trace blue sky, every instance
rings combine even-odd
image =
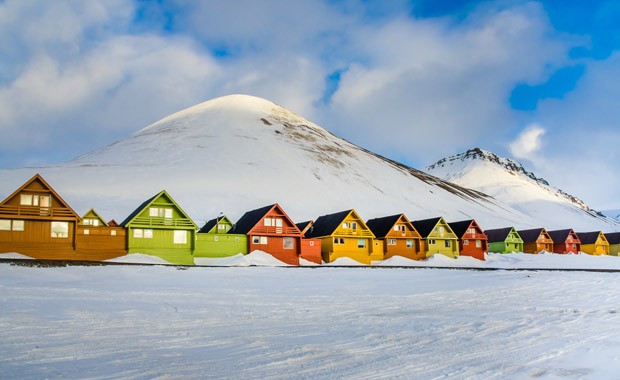
[[[188,0],[137,1],[124,0],[58,1],[0,0],[0,168],[55,164],[123,138],[168,114],[212,98],[232,93],[245,93],[264,97],[303,115],[335,133],[369,149],[419,168],[440,158],[476,146],[516,159],[555,185],[582,198],[596,209],[620,208],[615,189],[620,188],[619,167],[620,121],[620,1],[404,1],[327,1],[254,0],[197,2]]]

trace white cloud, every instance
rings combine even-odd
[[[515,158],[526,159],[533,162],[537,160],[537,156],[543,145],[542,138],[546,131],[539,124],[531,124],[526,127],[513,142],[508,145],[511,153]]]

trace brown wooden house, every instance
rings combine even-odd
[[[486,235],[474,219],[465,220],[457,222],[449,223],[449,225],[459,240],[459,255],[464,256],[470,256],[480,260],[485,260],[485,254],[488,253],[488,239]]]
[[[581,242],[577,234],[571,229],[565,229],[561,230],[548,231],[549,236],[550,236],[554,243],[553,253],[565,254],[572,253],[577,254],[581,249]]]
[[[317,264],[322,264],[321,239],[315,238],[306,237],[306,233],[308,233],[313,227],[315,221],[312,220],[300,223],[297,223],[296,225],[302,233],[300,258],[311,262]]]
[[[95,261],[99,261],[121,256],[125,255],[127,251],[126,240],[126,230],[122,227],[111,225],[104,220],[94,209],[91,209],[83,215],[77,227],[76,244],[78,257],[80,260]]]
[[[235,234],[246,234],[248,237],[248,252],[259,250],[270,254],[279,260],[291,265],[299,265],[299,256],[301,253],[301,243],[302,233],[278,204],[274,204],[247,212],[246,212],[229,232]]]
[[[56,259],[61,260],[76,259],[76,227],[80,217],[75,212],[40,175],[38,173],[0,203],[0,253],[15,252],[39,259]]]
[[[544,228],[534,228],[536,229],[520,230],[517,232],[523,241],[523,252],[528,253],[537,254],[543,251],[549,252],[553,252],[554,241],[552,239]]]
[[[382,260],[390,258],[394,256],[400,256],[415,260],[422,260],[426,259],[426,254],[422,237],[404,214],[395,215],[372,219],[368,220],[366,224],[375,236],[373,248],[373,255],[380,254]]]

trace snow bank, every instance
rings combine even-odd
[[[136,253],[109,259],[104,261],[108,262],[125,263],[142,264],[158,264],[171,265],[171,263],[159,257],[145,254]]]
[[[330,263],[328,263],[322,264],[325,266],[358,266],[367,265],[347,257],[343,257],[337,259]]]
[[[33,258],[25,255],[13,252],[9,253],[1,253],[0,255],[0,259],[20,259],[33,260]]]
[[[260,266],[274,267],[275,266],[291,266],[277,259],[273,256],[265,252],[257,250],[246,255],[240,254],[223,258],[195,258],[194,261],[196,265],[220,266],[233,266],[237,267]]]

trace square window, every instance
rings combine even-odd
[[[396,239],[388,239],[388,245],[396,245]]]
[[[0,220],[0,230],[5,231],[10,231],[11,229],[11,220]]]
[[[84,229],[83,232],[84,235],[89,235],[89,229]]]
[[[269,227],[271,227],[273,223],[273,222],[272,218],[265,218],[264,221],[264,226]]]
[[[358,239],[358,248],[366,248],[366,239]]]
[[[282,227],[283,225],[282,219],[278,218],[276,220],[275,218],[275,223],[276,227]]]
[[[213,239],[215,242],[219,241],[219,235],[218,237],[217,235],[213,237]]]
[[[51,207],[51,197],[49,196],[40,196],[39,205],[42,207]]]
[[[149,210],[149,216],[152,217],[158,217],[159,215],[159,208],[153,207],[152,206]]]
[[[24,221],[22,220],[13,220],[12,225],[12,230],[15,231],[24,231],[24,226],[25,228]]]
[[[151,229],[144,229],[144,238],[153,238],[153,230]]]
[[[110,232],[111,236],[116,236],[116,230],[111,230]]]
[[[469,240],[463,240],[463,245],[469,245]]]
[[[133,232],[133,237],[136,238],[143,238],[144,232],[144,230],[142,229],[134,229]]]
[[[68,238],[69,228],[69,223],[67,222],[51,222],[51,237],[54,238]]]
[[[183,230],[175,230],[174,233],[173,243],[176,244],[187,244],[187,231]]]
[[[258,236],[253,236],[252,239],[252,243],[255,244],[260,244],[260,237]]]
[[[294,238],[292,237],[284,237],[283,240],[283,249],[294,249]]]
[[[173,217],[173,213],[171,208],[166,208],[164,211],[164,217],[168,219],[171,219]]]
[[[347,229],[349,228],[349,223],[345,222],[343,223],[342,224],[342,228]]]
[[[399,231],[399,226],[397,225],[396,224],[393,228],[394,231]]]
[[[266,236],[261,236],[260,239],[260,244],[265,245],[267,244],[268,240]]]
[[[21,194],[20,197],[20,205],[24,205],[31,206],[32,204],[32,194]]]

